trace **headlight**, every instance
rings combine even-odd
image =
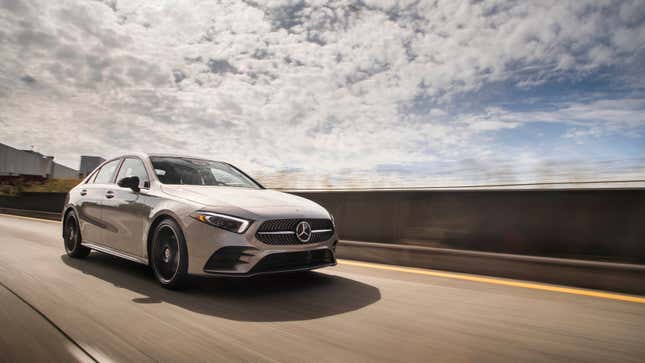
[[[249,225],[251,221],[236,217],[210,212],[202,211],[198,211],[191,214],[191,218],[192,217],[200,221],[222,229],[237,233],[241,233],[245,232]]]

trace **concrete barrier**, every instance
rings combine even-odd
[[[373,242],[489,252],[645,264],[645,189],[620,190],[593,190],[421,191],[354,191],[332,192],[297,192],[296,194],[318,202],[333,213],[342,240]]]
[[[20,194],[20,196],[0,196],[0,207],[21,210],[43,211],[60,213],[64,205],[66,193],[62,193],[46,192],[42,193],[32,192],[25,192]]]

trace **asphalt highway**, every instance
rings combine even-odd
[[[59,223],[0,215],[0,361],[15,362],[25,361],[210,362],[220,361],[267,362],[469,362],[532,361],[645,362],[645,298],[618,295],[470,275],[446,274],[341,261],[338,266],[304,274],[286,274],[244,279],[195,279],[188,290],[180,292],[167,291],[157,285],[147,267],[94,252],[86,260],[73,260],[65,257]]]

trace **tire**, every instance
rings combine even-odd
[[[73,258],[86,258],[90,253],[92,249],[81,245],[82,239],[78,222],[76,215],[74,211],[70,211],[65,219],[63,234],[64,244],[67,255]]]
[[[156,226],[154,231],[150,249],[150,262],[154,275],[162,286],[169,289],[180,289],[185,287],[188,277],[188,262],[187,249],[185,239],[180,227],[173,219],[165,219]]]

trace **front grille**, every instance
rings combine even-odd
[[[333,225],[330,219],[278,219],[276,220],[271,220],[263,222],[261,226],[259,227],[258,232],[266,232],[289,231],[295,231],[296,226],[299,222],[304,221],[308,222],[311,226],[313,230],[329,229],[333,229]]]
[[[332,221],[329,219],[279,219],[277,220],[271,220],[263,222],[256,233],[256,238],[265,244],[274,245],[299,245],[304,244],[295,236],[295,230],[298,223],[305,221],[309,223],[312,229],[312,234],[310,240],[305,244],[317,243],[330,239],[334,234]]]
[[[335,262],[333,254],[329,249],[318,249],[320,250],[302,251],[296,252],[276,253],[268,255],[255,265],[251,272],[253,273],[270,272],[298,269],[303,269],[316,267],[331,264]]]

